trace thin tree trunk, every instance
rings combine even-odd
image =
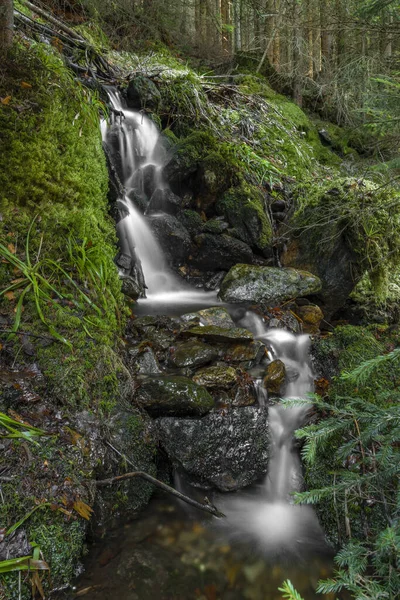
[[[0,0],[0,53],[6,53],[8,49],[12,46],[13,36],[14,15],[13,14],[13,0]]]
[[[292,39],[293,47],[293,91],[292,93],[293,101],[301,107],[303,99],[302,94],[303,59],[302,48],[302,41],[300,20],[301,14],[300,6],[297,0],[293,0],[293,41]]]

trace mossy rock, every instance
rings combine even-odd
[[[229,313],[225,308],[217,306],[201,310],[197,312],[203,325],[214,325],[219,327],[223,327],[227,328],[232,327],[236,327]]]
[[[176,368],[196,368],[210,363],[218,357],[218,352],[215,347],[204,343],[196,339],[192,339],[182,343],[178,343],[170,348],[169,363]]]
[[[316,293],[321,289],[321,282],[318,277],[308,272],[294,269],[281,269],[273,267],[263,267],[241,264],[236,264],[229,272],[222,283],[219,295],[224,302],[261,302],[278,303],[289,299]]]
[[[240,186],[229,189],[217,203],[216,208],[217,212],[222,215],[235,230],[239,239],[246,243],[251,247],[261,252],[271,245],[273,237],[273,233],[271,223],[269,218],[265,211],[263,197],[259,189],[246,183],[242,183]]]
[[[183,337],[198,337],[203,338],[207,341],[224,343],[247,342],[253,341],[253,334],[244,328],[232,327],[229,328],[211,325],[204,326],[199,326],[193,327],[181,333]]]
[[[136,393],[135,400],[153,416],[200,416],[205,414],[213,408],[214,404],[213,399],[204,388],[198,385],[188,378],[179,376],[162,376],[164,377],[151,378],[143,381]]]
[[[236,371],[233,367],[225,366],[211,366],[197,371],[193,378],[196,383],[210,389],[220,388],[223,389],[229,389],[236,385],[237,381],[237,376]]]
[[[128,107],[136,110],[145,109],[149,109],[155,112],[158,112],[161,102],[161,95],[159,90],[152,80],[142,75],[138,75],[129,81],[126,92]]]
[[[266,369],[266,373],[263,379],[263,384],[267,391],[273,394],[280,394],[283,385],[285,381],[286,374],[286,370],[285,365],[281,360],[275,360],[270,363]]]

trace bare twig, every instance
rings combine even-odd
[[[71,28],[48,12],[38,7],[27,0],[24,0],[24,5],[37,14],[57,27],[63,31],[68,35],[79,42],[86,43],[84,39]]]
[[[211,504],[202,504],[183,494],[174,488],[162,482],[143,471],[135,471],[129,473],[103,480],[95,481],[95,485],[98,487],[109,485],[137,477],[144,479],[164,491],[173,495],[183,501],[199,509],[219,518],[225,517],[226,516]],[[106,445],[107,445],[128,463],[135,468],[132,462],[122,453],[110,443],[106,440]]]

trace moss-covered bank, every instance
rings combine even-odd
[[[0,468],[9,478],[2,486],[2,506],[0,528],[7,529],[28,516],[18,529],[30,544],[38,544],[52,576],[42,578],[43,588],[63,586],[71,581],[83,549],[87,525],[95,495],[91,481],[99,472],[109,474],[119,468],[119,457],[108,458],[105,440],[110,439],[134,461],[153,473],[154,446],[140,412],[130,407],[132,383],[121,357],[123,347],[121,338],[127,313],[116,268],[113,261],[116,251],[115,228],[107,207],[108,176],[99,128],[99,98],[82,86],[65,67],[55,48],[18,39],[11,54],[0,68],[0,214],[0,336],[0,410],[41,428],[51,435],[40,438],[36,444],[22,439],[1,440]],[[0,577],[0,598],[18,597],[18,574],[12,573]],[[151,488],[136,483],[131,485],[130,501],[136,508],[149,499]],[[120,419],[130,420],[130,440],[121,439]],[[108,513],[121,508],[121,499],[108,498]],[[29,576],[24,576],[22,598],[30,597]],[[30,517],[31,510],[40,505]]]

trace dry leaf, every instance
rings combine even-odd
[[[10,102],[12,98],[11,94],[10,96],[4,97],[6,98],[1,98],[1,103],[4,105],[8,105]]]
[[[7,246],[8,250],[13,254],[15,254],[16,250],[15,245],[11,243],[10,242]]]
[[[15,300],[15,293],[14,295],[13,291],[8,291],[10,292],[7,292],[3,295],[10,301]]]
[[[93,509],[88,505],[82,501],[80,500],[76,500],[73,505],[73,509],[81,516],[87,520],[90,520]]]
[[[24,81],[21,82],[21,87],[25,89],[31,89],[32,87],[32,85]]]

